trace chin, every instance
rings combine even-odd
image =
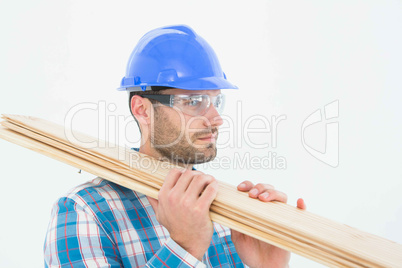
[[[211,147],[203,150],[198,153],[203,156],[199,159],[195,158],[196,159],[195,163],[198,164],[209,162],[215,159],[215,158],[217,154],[216,147],[214,146]]]

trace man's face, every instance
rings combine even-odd
[[[161,156],[161,157],[173,162],[177,162],[187,164],[197,164],[207,162],[214,159],[217,152],[216,145],[216,141],[218,134],[218,128],[223,123],[222,119],[216,110],[212,103],[204,114],[195,116],[188,115],[174,107],[173,108],[162,105],[156,105],[154,111],[154,119],[151,125],[151,145]],[[220,90],[197,90],[169,89],[164,90],[162,94],[169,94],[173,95],[182,94],[199,94],[208,95],[212,97],[220,94]]]

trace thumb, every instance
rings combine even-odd
[[[157,217],[157,210],[158,204],[158,200],[151,197],[147,196],[147,198],[153,209]]]

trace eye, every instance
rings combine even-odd
[[[215,100],[214,102],[214,106],[216,107],[220,107],[222,103],[222,96],[220,95],[218,95]]]
[[[198,106],[200,105],[202,101],[202,97],[198,96],[194,96],[196,97],[191,97],[184,99],[183,100],[183,105],[193,107]]]

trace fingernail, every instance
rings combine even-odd
[[[265,192],[261,194],[260,197],[265,199],[266,198],[269,196],[269,193]]]
[[[258,194],[258,190],[254,188],[255,189],[252,189],[249,193],[252,195],[257,195]]]
[[[246,184],[245,183],[241,183],[239,186],[239,188],[245,188],[246,186]]]

